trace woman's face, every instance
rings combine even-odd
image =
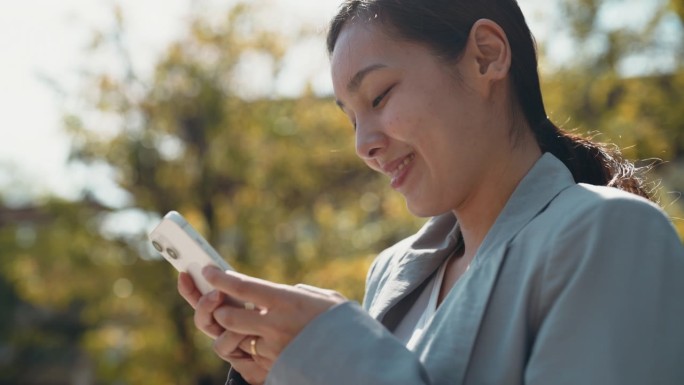
[[[501,128],[495,128],[494,113],[487,95],[476,81],[478,69],[477,62],[469,59],[467,54],[453,64],[437,58],[427,46],[390,37],[379,28],[368,23],[353,22],[344,27],[336,43],[332,56],[331,66],[334,90],[338,103],[355,126],[357,154],[370,168],[389,176],[391,187],[404,195],[410,211],[419,216],[433,216],[452,210],[456,210],[475,194],[488,172],[488,159],[503,143]]]

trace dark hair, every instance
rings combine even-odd
[[[358,19],[383,23],[388,33],[399,38],[426,44],[440,57],[446,59],[457,59],[465,47],[472,26],[480,19],[488,19],[497,23],[506,32],[512,52],[510,75],[515,101],[532,130],[542,151],[552,153],[568,167],[577,183],[612,186],[651,199],[650,193],[646,190],[634,164],[623,158],[617,147],[602,144],[562,130],[548,119],[543,102],[538,71],[536,44],[516,0],[346,0],[331,22],[327,38],[327,50],[332,55],[338,37],[346,23]]]

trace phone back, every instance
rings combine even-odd
[[[206,282],[201,273],[202,268],[208,265],[213,265],[225,270],[233,270],[231,266],[221,258],[218,254],[201,235],[194,230],[178,213],[172,212],[167,214],[157,227],[149,233],[149,237],[155,249],[180,272],[186,272],[190,274],[197,287],[203,294],[213,290],[213,287]]]

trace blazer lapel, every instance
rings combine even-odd
[[[468,367],[481,322],[506,254],[509,244],[523,227],[541,212],[560,192],[575,184],[572,175],[558,159],[545,153],[520,183],[486,236],[467,272],[455,284],[436,313],[425,334],[419,342],[416,348],[434,383],[462,384]]]
[[[389,268],[388,278],[378,293],[372,300],[368,311],[371,316],[381,321],[392,307],[418,287],[422,285],[427,278],[434,273],[437,269],[459,244],[460,240],[460,232],[453,213],[448,213],[431,219],[411,240],[408,247],[403,250],[403,255],[398,255],[394,257],[397,262]]]
[[[439,383],[462,384],[472,353],[482,318],[486,310],[487,304],[506,253],[506,244],[502,244],[488,252],[487,257],[482,259],[477,266],[471,266],[468,272],[454,285],[435,315],[428,328],[429,332],[423,336],[415,350],[421,354],[421,360],[425,365],[433,383]]]

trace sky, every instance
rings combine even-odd
[[[70,144],[62,129],[63,111],[77,109],[74,95],[82,91],[80,71],[89,70],[99,71],[112,65],[106,58],[94,61],[85,53],[95,31],[107,30],[113,24],[112,9],[116,3],[121,7],[126,23],[127,41],[135,67],[143,75],[152,73],[154,63],[170,42],[183,36],[189,15],[194,12],[217,14],[232,0],[201,0],[29,0],[13,1],[3,0],[0,4],[0,114],[0,190],[6,204],[20,205],[42,196],[53,195],[74,199],[84,185],[109,191],[109,201],[124,205],[127,198],[117,191],[105,169],[87,170],[81,167],[66,167]],[[304,23],[311,25],[320,33],[321,41],[299,47],[291,62],[289,76],[279,85],[283,95],[295,95],[310,78],[316,89],[323,93],[331,89],[323,41],[325,26],[337,7],[340,0],[269,0],[274,17],[264,22],[277,24],[283,28],[295,28]],[[542,0],[520,0],[520,4],[537,38],[542,41],[554,38],[554,26],[551,2]],[[645,0],[624,0],[628,10],[620,13],[622,22],[640,18]],[[569,50],[560,36],[552,48],[560,59]]]
[[[123,12],[133,59],[141,73],[151,73],[155,61],[170,42],[183,36],[189,13],[199,11],[219,13],[230,1],[162,0],[127,0],[115,1],[71,0],[31,0],[11,1],[1,0],[0,5],[0,104],[0,189],[8,204],[20,205],[33,198],[53,194],[67,198],[76,198],[83,184],[107,185],[109,177],[101,170],[93,172],[66,166],[70,143],[62,130],[62,117],[65,110],[73,108],[74,95],[80,91],[79,71],[99,66],[106,67],[108,62],[92,63],[85,51],[92,38],[94,31],[105,30],[113,23],[112,10],[115,4],[119,4]],[[337,7],[338,0],[270,0],[281,15],[293,15],[279,19],[281,24],[306,22],[323,27]],[[321,51],[318,62],[325,57]]]

